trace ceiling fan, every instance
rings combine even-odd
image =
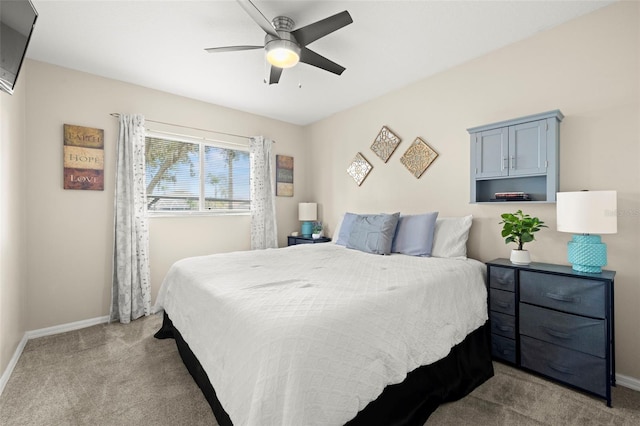
[[[240,5],[249,15],[266,33],[263,46],[246,45],[206,48],[207,52],[212,53],[264,49],[266,53],[267,60],[270,64],[269,79],[268,84],[277,84],[284,68],[294,67],[299,61],[336,74],[341,75],[345,68],[306,47],[311,43],[353,22],[349,13],[344,11],[303,27],[294,30],[295,23],[291,18],[284,16],[277,16],[270,22],[250,0],[237,0]]]

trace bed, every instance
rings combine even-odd
[[[424,257],[399,254],[380,256],[331,243],[290,246],[286,248],[220,254],[184,259],[175,263],[167,274],[158,295],[157,306],[164,310],[164,323],[156,338],[175,337],[183,360],[209,402],[220,425],[292,425],[421,424],[440,403],[461,398],[493,375],[487,329],[487,299],[484,264],[473,259]]]

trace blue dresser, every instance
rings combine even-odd
[[[569,266],[540,263],[533,263],[526,266],[514,265],[507,259],[497,259],[487,263],[487,278],[489,286],[489,309],[493,358],[497,359],[606,399],[607,405],[611,407],[611,386],[615,384],[614,304],[613,296],[615,271],[606,271],[596,274],[576,272]]]

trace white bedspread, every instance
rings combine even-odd
[[[400,255],[383,256],[368,254],[333,244],[309,244],[276,249],[230,253],[184,259],[175,263],[165,277],[156,305],[164,308],[206,371],[221,403],[235,425],[277,426],[341,425],[348,421],[381,393],[385,386],[403,381],[407,373],[420,366],[430,364],[446,356],[451,348],[488,320],[483,264],[474,260],[423,258]]]

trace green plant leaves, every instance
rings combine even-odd
[[[543,227],[547,227],[544,222],[535,217],[525,214],[519,209],[516,213],[505,213],[501,214],[503,228],[501,234],[505,239],[505,244],[514,243],[518,244],[518,250],[522,250],[524,243],[535,241],[534,233],[539,231]]]

